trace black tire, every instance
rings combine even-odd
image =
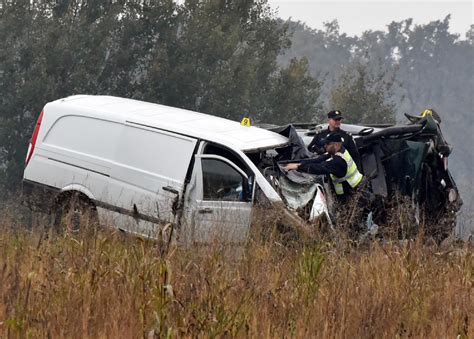
[[[96,207],[87,197],[79,193],[66,193],[58,198],[52,210],[52,219],[51,223],[54,230],[60,233],[64,232],[73,233],[77,233],[82,230],[95,228],[98,224],[98,216]]]

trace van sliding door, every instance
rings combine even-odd
[[[148,236],[155,236],[157,231],[157,224],[175,223],[176,212],[175,208],[182,196],[186,174],[191,161],[197,140],[189,137],[150,128],[129,125],[125,127],[118,149],[117,160],[118,164],[113,174],[113,178],[121,189],[117,191],[115,196],[116,204],[130,216],[126,227],[128,231]]]

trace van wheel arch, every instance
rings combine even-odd
[[[50,213],[52,217],[52,225],[55,229],[60,227],[61,219],[63,215],[69,213],[71,208],[78,211],[79,215],[87,211],[90,213],[88,217],[90,222],[98,223],[98,216],[96,204],[84,193],[76,190],[68,190],[60,193],[56,196],[50,209]]]
[[[83,192],[76,190],[66,190],[68,191],[63,191],[56,195],[56,196],[53,201],[53,203],[51,207],[51,210],[60,206],[61,205],[66,201],[71,199],[75,197],[80,200],[84,202],[87,202],[92,208],[96,209],[95,203],[85,194]]]

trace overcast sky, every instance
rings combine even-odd
[[[463,40],[473,20],[473,2],[469,0],[454,1],[438,0],[416,0],[412,1],[406,0],[335,0],[331,1],[325,0],[267,0],[273,8],[278,8],[279,16],[284,19],[291,17],[295,21],[301,21],[313,28],[321,29],[324,23],[337,19],[340,26],[340,31],[352,35],[357,35],[367,30],[386,30],[386,26],[392,21],[399,21],[409,18],[413,18],[415,24],[425,24],[433,20],[444,19],[446,15],[451,14],[450,28],[451,32],[460,34]]]

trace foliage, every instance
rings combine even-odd
[[[332,91],[330,105],[344,112],[347,123],[361,124],[388,123],[393,123],[395,120],[395,104],[386,101],[388,96],[389,98],[392,85],[392,81],[384,81],[383,74],[377,78],[368,73],[367,67],[361,64],[359,64],[352,68],[349,68],[341,77],[337,86]]]
[[[271,92],[272,102],[270,108],[267,112],[265,120],[280,124],[299,122],[307,122],[313,120],[316,114],[322,110],[322,104],[319,100],[319,96],[321,84],[320,82],[308,75],[308,60],[304,59],[292,59],[286,69],[280,70],[279,76],[276,77],[273,88]]]
[[[59,235],[36,228],[30,231],[21,226],[11,231],[12,222],[3,214],[0,225],[0,336],[5,337],[188,337],[290,337],[469,337],[474,325],[471,318],[473,306],[472,294],[474,267],[473,250],[468,246],[430,246],[419,240],[405,243],[375,242],[365,247],[354,247],[345,241],[282,245],[277,237],[265,241],[255,237],[245,246],[214,244],[208,246],[172,247],[166,252],[161,251],[159,244],[104,230]],[[256,230],[266,225],[254,225]]]

